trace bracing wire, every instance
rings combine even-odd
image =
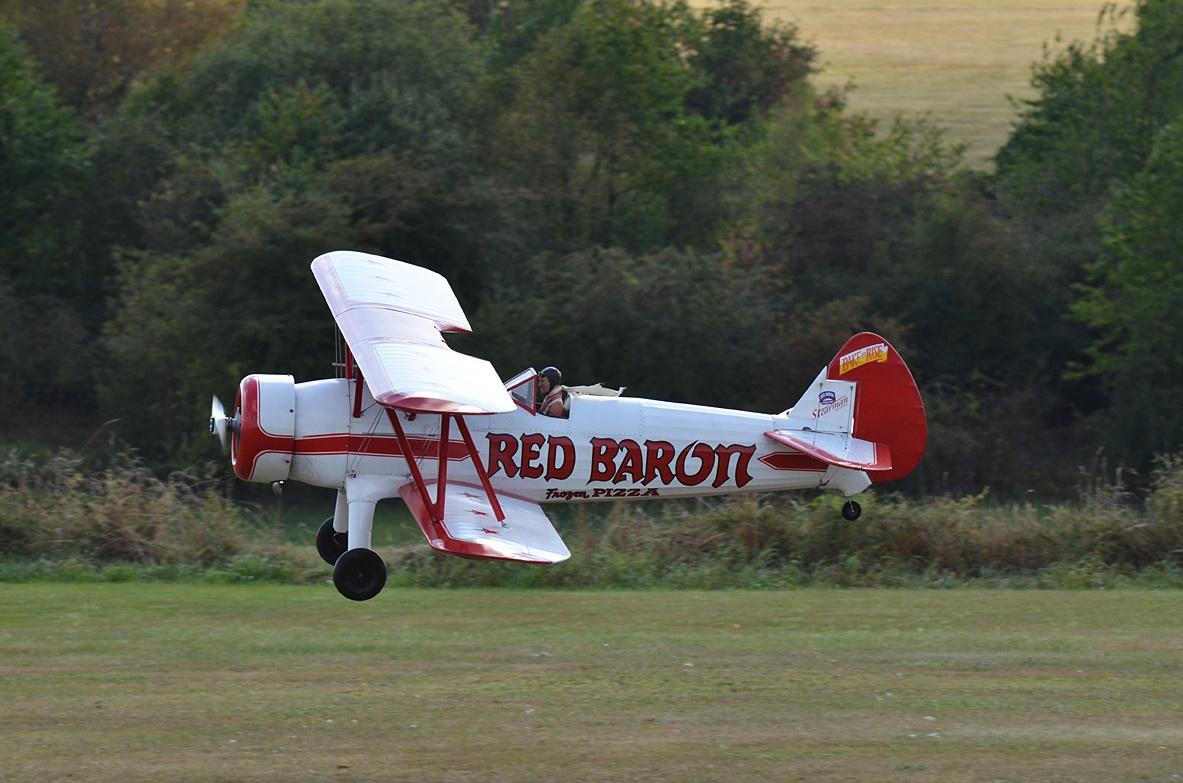
[[[373,416],[366,429],[359,446],[358,450],[350,455],[351,459],[349,464],[347,464],[347,473],[354,473],[360,465],[360,462],[364,455],[365,450],[374,436],[378,425],[381,419],[381,416]],[[372,403],[361,411],[363,420],[376,403]]]
[[[434,431],[430,426],[424,434],[428,442],[432,440],[437,440],[442,427],[442,415],[436,417]],[[426,458],[426,448],[423,454],[415,458],[416,464],[422,474],[423,468],[423,462]],[[446,455],[445,444],[439,443],[439,459],[445,459]],[[438,461],[437,463],[437,480],[438,478]]]

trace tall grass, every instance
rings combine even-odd
[[[161,480],[131,453],[115,454],[108,465],[90,468],[82,457],[65,450],[41,462],[13,450],[0,456],[0,553],[9,558],[84,559],[96,562],[129,562],[213,564],[229,560],[252,547],[252,518],[215,488],[217,484],[180,473]]]
[[[863,517],[854,524],[841,519],[839,498],[831,496],[770,495],[664,505],[615,504],[602,516],[577,505],[561,530],[574,555],[568,563],[551,568],[469,561],[439,555],[423,545],[384,549],[393,584],[432,586],[499,585],[573,587],[776,587],[800,585],[948,585],[968,583],[1095,587],[1126,580],[1183,586],[1183,455],[1161,459],[1146,497],[1134,497],[1108,482],[1091,482],[1075,504],[991,503],[987,494],[916,501],[893,495],[865,495]],[[65,578],[175,578],[195,575],[205,579],[311,581],[329,576],[310,546],[282,546],[254,514],[224,497],[222,483],[177,473],[163,480],[126,453],[103,466],[88,469],[78,456],[63,452],[40,462],[11,453],[0,458],[0,580],[49,575]]]
[[[1114,482],[1090,482],[1076,504],[991,504],[987,494],[916,501],[893,495],[863,497],[864,515],[852,524],[840,515],[841,498],[826,495],[803,500],[799,495],[745,496],[727,500],[660,506],[616,503],[605,518],[595,517],[577,506],[571,522],[562,531],[574,555],[559,568],[526,568],[442,558],[421,548],[403,551],[392,559],[392,579],[403,584],[425,586],[464,585],[686,587],[708,588],[819,585],[844,586],[947,586],[970,583],[1043,587],[1100,587],[1132,583],[1183,587],[1183,456],[1161,461],[1146,499],[1133,497]]]

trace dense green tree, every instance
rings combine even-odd
[[[427,264],[456,277],[458,289],[473,285],[484,258],[475,245],[495,222],[496,205],[476,181],[479,166],[471,142],[477,115],[477,93],[483,74],[482,56],[464,17],[444,6],[429,2],[388,3],[377,0],[322,0],[300,3],[265,1],[251,4],[236,31],[207,48],[178,85],[181,105],[169,89],[149,88],[136,103],[129,125],[166,122],[178,162],[205,160],[225,195],[280,177],[317,181],[326,178],[355,206],[364,249]],[[403,202],[398,213],[376,217],[380,204],[363,203],[381,175],[395,178],[382,196],[388,206],[393,194],[423,199],[417,209]],[[359,176],[358,192],[351,197],[346,172]],[[373,231],[374,224],[384,222],[402,230]],[[200,203],[213,194],[201,188],[194,198]],[[204,242],[200,229],[193,241]]]
[[[1032,82],[1038,93],[1034,99],[1020,103],[1022,113],[1014,132],[997,156],[1001,188],[1023,208],[1045,216],[1083,211],[1094,215],[1105,202],[1111,187],[1140,171],[1150,153],[1156,130],[1183,110],[1183,4],[1176,0],[1138,0],[1128,12],[1134,14],[1135,28],[1131,33],[1119,31],[1120,13],[1110,6],[1097,39],[1090,43],[1073,42],[1058,53],[1049,53],[1033,72]]]
[[[252,140],[270,115],[258,105],[300,88],[313,102],[330,95],[339,106],[340,120],[333,149],[339,158],[385,150],[413,151],[418,157],[440,161],[465,152],[467,131],[482,70],[479,52],[465,18],[443,5],[422,0],[394,4],[380,0],[318,0],[314,2],[259,1],[251,4],[235,32],[207,48],[193,64],[185,83],[188,139],[212,148],[232,140]]]
[[[525,206],[539,218],[538,237],[545,247],[560,251],[592,243],[650,248],[665,244],[672,219],[661,187],[669,177],[671,160],[697,148],[705,138],[703,124],[685,116],[683,103],[692,78],[680,57],[678,21],[656,6],[624,0],[606,0],[581,6],[569,23],[546,33],[522,65],[521,85],[512,105],[498,120],[492,153],[505,167],[505,177],[524,191]]]
[[[764,341],[773,328],[775,287],[768,285],[760,270],[716,253],[664,250],[635,257],[619,249],[592,249],[557,258],[539,258],[529,265],[520,284],[500,290],[475,312],[478,333],[456,344],[488,356],[506,377],[530,363],[537,368],[550,364],[560,366],[569,382],[627,386],[631,395],[736,407],[770,405],[779,411],[797,399],[783,400],[785,393],[755,381],[765,364]]]
[[[325,0],[307,3],[252,3],[239,28],[198,56],[187,73],[163,72],[130,98],[120,115],[102,126],[104,161],[124,160],[128,144],[164,139],[147,147],[150,178],[124,177],[123,206],[134,205],[130,245],[124,246],[113,313],[103,341],[110,356],[102,391],[107,411],[125,421],[123,432],[158,458],[168,457],[189,441],[213,390],[228,391],[247,370],[293,372],[302,378],[324,376],[332,349],[332,324],[307,267],[312,258],[331,248],[358,248],[431,266],[452,276],[459,291],[481,262],[477,251],[490,210],[474,177],[468,137],[481,63],[464,18],[433,3],[390,4],[372,0]]]
[[[11,29],[0,26],[0,309],[0,366],[4,367],[4,379],[0,384],[0,407],[9,412],[2,430],[23,430],[19,419],[60,406],[84,407],[91,399],[93,352],[86,315],[89,301],[102,296],[88,286],[85,264],[80,263],[78,209],[87,181],[89,154],[82,125],[73,111],[60,100],[55,89],[44,80]]]
[[[207,414],[210,393],[231,394],[239,379],[249,372],[293,373],[302,380],[329,375],[333,346],[333,326],[307,265],[326,248],[350,245],[349,210],[339,199],[312,188],[293,193],[266,186],[230,196],[218,212],[206,244],[186,255],[129,254],[122,266],[118,306],[103,343],[110,356],[109,373],[103,388],[107,409],[124,420],[121,430],[155,460],[192,454],[206,445],[198,425]]]
[[[4,379],[0,386],[0,406],[6,411],[5,418],[32,417],[35,411],[50,417],[59,407],[78,408],[92,400],[93,365],[97,357],[91,334],[83,320],[68,303],[47,295],[18,297],[0,284],[0,366],[4,367]],[[9,421],[5,423],[22,430],[19,422]]]
[[[1073,312],[1094,331],[1091,356],[1083,354],[1090,339],[1063,323],[1069,307],[1063,304],[1061,319],[1046,319],[1040,342],[1044,351],[1023,351],[1023,364],[1057,362],[1064,382],[1056,390],[1064,408],[1089,413],[1108,405],[1099,417],[1110,422],[1104,441],[1118,449],[1120,459],[1145,467],[1153,452],[1178,445],[1180,421],[1149,402],[1177,387],[1168,362],[1152,372],[1141,361],[1153,361],[1168,342],[1155,343],[1155,330],[1170,331],[1169,298],[1172,255],[1151,249],[1173,207],[1171,192],[1155,184],[1158,170],[1172,167],[1170,128],[1179,125],[1183,108],[1183,5],[1178,0],[1140,0],[1132,6],[1133,28],[1122,31],[1117,10],[1109,9],[1096,40],[1090,44],[1073,43],[1035,67],[1033,82],[1039,95],[1025,104],[1014,133],[1000,152],[994,189],[1010,229],[1026,236],[1025,262],[1051,302],[1059,302],[1073,289],[1080,299]],[[1090,377],[1111,395],[1108,402],[1098,397]]]
[[[241,10],[244,0],[103,0],[97,3],[92,0],[0,0],[0,17],[7,17],[65,100],[87,118],[97,118],[115,108],[138,80],[159,66],[187,63],[202,46],[228,29]]]
[[[933,432],[930,462],[942,468],[921,478],[927,484],[944,490],[971,491],[986,484],[1006,494],[1018,494],[1034,488],[1043,492],[1070,491],[1076,485],[1076,467],[1097,444],[1081,426],[1072,398],[1081,394],[1077,384],[1064,378],[1064,368],[1083,343],[1083,329],[1065,317],[1072,292],[1059,267],[1031,252],[1032,243],[1022,224],[1007,220],[996,207],[981,176],[964,176],[916,201],[916,216],[875,274],[880,308],[906,323],[908,344],[919,349],[908,359],[913,372],[923,380]]]
[[[1183,117],[1159,130],[1144,169],[1118,191],[1103,220],[1105,253],[1092,270],[1092,286],[1084,290],[1075,313],[1097,332],[1098,339],[1091,348],[1092,372],[1102,377],[1114,403],[1111,416],[1114,425],[1111,437],[1121,448],[1123,457],[1141,462],[1150,452],[1167,453],[1178,449],[1183,440],[1183,414],[1175,402],[1183,392],[1183,366],[1177,359],[1183,340],[1183,189]]]
[[[1019,103],[1020,115],[1014,131],[997,156],[996,191],[1009,219],[1023,225],[1033,244],[1031,253],[1062,268],[1066,279],[1083,281],[1085,267],[1101,253],[1101,239],[1098,220],[1106,208],[1113,190],[1142,170],[1150,153],[1156,131],[1179,115],[1183,102],[1183,5],[1179,0],[1140,0],[1124,10],[1109,5],[1099,19],[1097,39],[1089,43],[1072,42],[1060,50],[1048,49],[1043,62],[1034,67],[1032,81],[1037,97]],[[1127,14],[1133,17],[1133,30],[1129,29]]]
[[[510,0],[496,5],[489,14],[482,14],[484,36],[489,53],[489,62],[495,78],[512,80],[514,68],[533,51],[539,39],[552,29],[568,24],[581,5],[581,0]]]
[[[11,29],[0,26],[0,145],[0,265],[0,282],[6,279],[18,295],[44,294],[57,295],[77,293],[76,281],[68,253],[73,229],[69,220],[63,220],[64,208],[78,192],[87,170],[88,158],[82,126],[72,110],[61,102],[54,88],[46,83]]]
[[[739,0],[695,15],[684,4],[663,5],[642,0],[598,0],[582,4],[565,24],[548,29],[521,61],[507,109],[498,118],[490,149],[491,157],[504,163],[503,177],[519,188],[521,208],[536,215],[536,245],[562,253],[585,244],[618,245],[642,253],[671,243],[709,247],[730,216],[746,145],[759,138],[760,120],[809,74],[813,51],[798,42],[793,28],[762,28],[759,13]]]
[[[1069,291],[1054,267],[1034,263],[1027,253],[1026,236],[994,211],[979,182],[967,178],[956,187],[942,188],[917,201],[915,218],[906,229],[900,243],[889,251],[890,260],[873,275],[886,307],[909,325],[909,339],[925,350],[913,363],[914,370],[923,371],[931,383],[952,389],[1004,389],[1013,384],[1056,383],[1061,368],[1048,365],[1050,358],[1045,345],[1057,343],[1057,335],[1068,327],[1063,316],[1069,301]],[[1032,350],[1032,336],[1039,334],[1045,343],[1039,350]]]
[[[779,22],[765,23],[760,8],[742,0],[725,0],[717,6],[703,8],[698,25],[690,27],[690,34],[684,36],[690,66],[700,78],[686,98],[688,109],[729,126],[741,125],[771,110],[781,102],[787,92],[804,80],[813,69],[816,53],[813,47],[800,41],[796,27]]]
[[[888,248],[915,218],[917,207],[922,197],[942,187],[958,160],[957,151],[945,145],[939,133],[926,124],[895,123],[886,134],[879,134],[874,123],[849,120],[832,107],[808,110],[805,116],[813,118],[812,128],[793,116],[777,129],[760,176],[770,178],[765,201],[759,205],[759,221],[766,246],[783,270],[812,297],[825,299],[858,293],[870,293]]]

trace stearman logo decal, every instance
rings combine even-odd
[[[869,363],[887,363],[889,350],[885,342],[864,347],[839,357],[839,375],[843,375],[850,371]]]
[[[833,400],[828,404],[822,406],[812,411],[812,418],[819,419],[827,415],[836,410],[844,409],[848,404],[849,400],[849,395],[844,395],[843,397]]]

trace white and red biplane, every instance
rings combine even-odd
[[[861,507],[849,498],[872,485],[901,478],[917,466],[925,449],[927,427],[923,404],[912,375],[895,349],[882,337],[865,331],[850,338],[792,408],[774,415],[626,397],[594,387],[573,387],[567,418],[543,416],[536,409],[536,372],[529,368],[503,383],[489,362],[449,350],[442,333],[470,331],[469,323],[447,281],[437,273],[406,263],[358,252],[336,251],[315,258],[311,267],[345,342],[344,377],[295,384],[292,375],[247,375],[239,385],[231,417],[215,396],[209,429],[229,448],[235,474],[243,480],[270,483],[292,480],[338,490],[335,512],[317,534],[318,552],[333,568],[334,584],[347,599],[368,600],[383,589],[386,564],[369,546],[376,502],[401,496],[434,549],[463,557],[558,564],[570,553],[541,508],[544,503],[642,498],[667,498],[798,489],[832,489],[847,497],[842,515],[856,520]]]

